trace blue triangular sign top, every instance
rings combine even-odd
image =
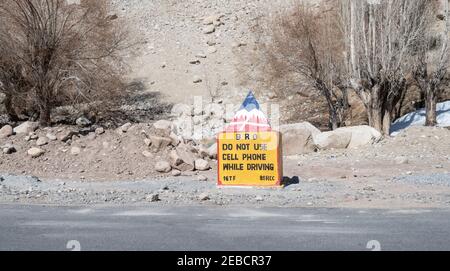
[[[249,91],[249,92],[242,105],[240,109],[244,109],[248,111],[250,111],[254,109],[258,109],[258,111],[260,107],[259,104],[256,99],[252,91]]]

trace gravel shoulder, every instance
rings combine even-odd
[[[299,183],[294,183],[281,188],[253,188],[219,187],[215,184],[213,177],[209,174],[210,181],[199,181],[194,177],[187,176],[158,178],[134,181],[75,181],[56,179],[40,179],[28,176],[16,176],[4,175],[0,188],[0,203],[24,204],[69,205],[139,205],[166,206],[235,206],[258,207],[337,207],[360,208],[450,208],[450,188],[448,184],[442,185],[441,180],[450,180],[450,173],[434,173],[426,175],[419,175],[401,176],[383,181],[375,177],[356,177],[349,179],[299,179]],[[427,180],[426,183],[415,183],[419,180]]]
[[[187,171],[176,177],[168,173],[156,173],[151,165],[157,158],[143,158],[140,148],[123,148],[123,144],[130,146],[129,142],[138,142],[142,140],[122,136],[113,151],[96,153],[102,157],[101,171],[90,162],[98,160],[95,155],[73,155],[62,152],[57,156],[49,156],[44,166],[56,161],[67,166],[58,170],[41,166],[44,158],[34,159],[24,158],[20,161],[20,156],[3,156],[0,165],[0,203],[25,204],[74,205],[133,205],[180,206],[190,205],[213,206],[312,207],[385,208],[450,208],[450,130],[441,128],[428,128],[416,127],[407,130],[396,137],[385,139],[378,143],[355,149],[329,150],[293,156],[285,156],[283,160],[286,185],[282,188],[222,188],[216,186],[216,161],[211,159],[211,169],[206,171]],[[107,133],[98,138],[99,142],[117,140],[117,136],[110,137]],[[126,173],[115,174],[114,167],[119,164]],[[100,145],[94,140],[91,144]]]

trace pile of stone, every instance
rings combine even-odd
[[[210,169],[211,165],[210,161],[216,158],[217,153],[216,148],[212,143],[208,148],[199,141],[192,140],[192,137],[184,137],[178,133],[181,131],[177,129],[179,122],[166,120],[161,120],[153,123],[153,133],[151,134],[144,133],[145,137],[144,142],[148,149],[143,152],[143,156],[151,157],[156,153],[167,153],[167,158],[157,162],[155,165],[155,171],[163,173],[168,173],[170,172],[175,176],[181,175],[182,172],[198,170],[199,171],[205,171]]]

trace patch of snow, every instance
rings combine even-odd
[[[395,121],[391,126],[391,136],[395,136],[401,131],[411,126],[425,126],[425,108],[407,114]],[[437,126],[442,127],[446,127],[450,126],[450,101],[445,101],[447,102],[437,103]]]

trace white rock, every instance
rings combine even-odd
[[[203,175],[198,175],[197,178],[198,181],[204,182],[208,181],[208,177],[207,177]]]
[[[174,171],[173,169],[171,173],[172,175],[173,176],[180,176],[181,175],[181,171],[176,169],[174,169]]]
[[[332,149],[355,148],[377,142],[382,138],[382,135],[375,129],[369,126],[353,126],[351,127],[345,127],[339,128],[333,131],[324,132],[313,137],[314,143],[321,149]]]
[[[75,147],[75,146],[71,148],[71,154],[74,155],[79,155],[81,153],[81,149],[79,147]]]
[[[45,152],[45,151],[39,148],[34,147],[30,149],[29,149],[27,153],[29,153],[27,154],[33,158],[36,158],[44,154]]]
[[[210,25],[215,23],[216,22],[220,22],[220,17],[222,16],[218,15],[212,15],[205,17],[203,20],[203,24],[206,25]]]
[[[57,139],[64,142],[69,140],[70,138],[71,140],[74,135],[78,134],[78,132],[70,129],[64,129],[56,134],[57,138]]]
[[[317,135],[313,137],[313,141],[319,149],[323,150],[336,149],[344,149],[348,147],[351,140],[352,135],[351,132],[340,132],[331,131],[327,132],[324,132]]]
[[[36,122],[33,122],[27,121],[14,128],[13,130],[15,134],[28,134],[35,131],[39,126],[40,125]]]
[[[100,128],[96,128],[95,131],[96,134],[99,135],[103,134],[105,131],[103,127],[98,127]]]
[[[12,135],[13,135],[13,130],[12,126],[8,125],[3,126],[0,130],[0,139],[3,139],[8,137]]]
[[[48,133],[47,132],[46,137],[51,141],[56,141],[57,139],[57,138],[54,134]]]
[[[166,161],[160,161],[155,164],[155,169],[157,172],[166,173],[170,172],[171,170],[172,169],[170,164]]]
[[[213,54],[217,52],[217,48],[213,46],[212,46],[208,48],[207,51],[208,54]]]
[[[203,33],[206,34],[211,34],[211,33],[215,32],[215,26],[213,25],[209,25],[205,27],[204,26]]]
[[[198,76],[194,76],[193,81],[193,83],[198,83],[202,82],[202,79]]]
[[[210,200],[210,196],[206,193],[203,193],[199,195],[199,200],[204,201]]]
[[[155,156],[150,152],[145,150],[145,151],[142,152],[142,155],[145,157],[149,158],[153,158]]]
[[[203,171],[207,170],[211,168],[208,161],[207,161],[203,159],[196,159],[195,162],[195,169],[198,170]]]
[[[131,123],[127,123],[123,125],[122,125],[119,130],[124,133],[125,133],[131,128],[132,124]]]
[[[144,143],[147,147],[151,146],[152,142],[151,139],[147,138],[145,140],[144,138]]]
[[[39,146],[47,145],[48,143],[48,138],[46,137],[39,137],[36,142],[36,145]]]
[[[171,151],[169,155],[171,164],[173,167],[181,171],[193,171],[195,168],[195,155],[190,151],[188,149],[186,145],[180,144],[176,149],[176,150]]]
[[[199,58],[207,58],[207,56],[206,55],[202,53],[200,53],[196,54],[196,57]]]
[[[4,154],[11,154],[16,152],[16,149],[14,145],[10,144],[7,144],[1,147],[1,148]]]
[[[293,155],[313,152],[313,151],[317,150],[312,137],[319,135],[321,131],[308,122],[301,122],[303,123],[298,123],[283,125],[281,125],[279,130],[282,134],[282,149],[284,155]]]
[[[336,130],[343,131],[347,131],[351,132],[352,135],[351,140],[348,146],[348,148],[355,148],[370,144],[376,143],[382,139],[382,134],[378,131],[372,127],[363,125],[365,126],[357,126],[343,127]]]
[[[212,46],[216,45],[216,42],[212,40],[208,40],[207,43],[207,45]]]
[[[154,136],[150,136],[151,144],[151,148],[153,152],[158,152],[167,148],[172,143],[172,139],[171,139],[167,137]]]

